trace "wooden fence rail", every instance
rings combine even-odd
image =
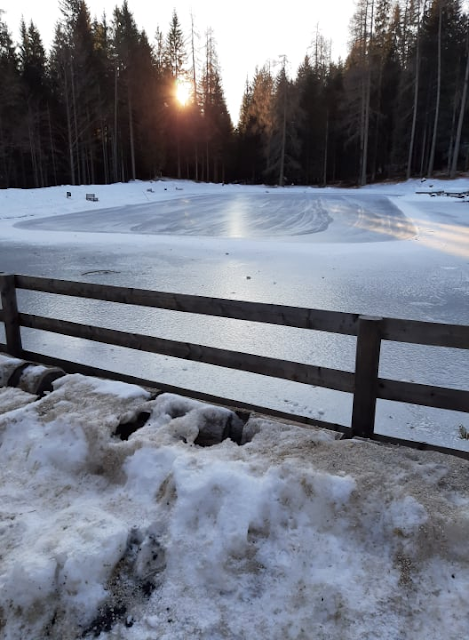
[[[353,394],[352,426],[319,423],[350,436],[377,437],[374,433],[376,402],[381,399],[465,412],[469,412],[469,390],[446,388],[379,378],[380,349],[382,340],[469,350],[469,326],[372,317],[346,313],[204,297],[18,275],[0,274],[1,311],[0,320],[4,325],[6,342],[0,345],[0,350],[15,356],[64,366],[65,370],[116,377],[116,373],[26,351],[22,347],[21,328],[28,328],[199,362],[332,389]],[[348,335],[356,337],[355,373],[184,342],[92,326],[25,313],[18,309],[16,289],[32,291],[203,315]],[[120,374],[119,378],[173,390],[190,392],[152,381],[134,378]],[[265,412],[298,420],[298,416],[277,412],[261,406]],[[223,402],[229,400],[192,392],[193,395]],[[243,404],[243,407],[259,410],[258,406]],[[303,422],[318,423],[309,418]]]

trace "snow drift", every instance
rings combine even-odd
[[[0,388],[0,519],[0,636],[6,640],[41,638],[212,639],[414,639],[466,637],[469,621],[467,607],[469,514],[468,463],[450,456],[358,441],[340,441],[334,433],[251,417],[245,425],[234,412],[165,393],[153,399],[148,391],[135,386],[70,375],[54,382],[54,390],[40,399],[17,389]],[[211,446],[198,445],[202,434],[239,435],[238,443],[228,437]],[[130,425],[141,415],[149,416],[144,425],[120,439],[119,425]]]

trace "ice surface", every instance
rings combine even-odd
[[[64,231],[146,234],[187,236],[209,236],[229,238],[259,239],[285,238],[300,236],[302,241],[315,242],[366,242],[408,238],[414,236],[416,231],[412,224],[388,198],[372,194],[343,192],[347,195],[323,193],[319,196],[315,190],[275,190],[252,194],[232,193],[189,196],[177,200],[109,209],[105,211],[88,211],[19,222],[16,226],[25,229]]]
[[[0,269],[5,271],[192,294],[450,323],[467,323],[469,316],[469,203],[459,199],[415,194],[421,187],[418,181],[348,190],[301,188],[274,189],[234,185],[209,185],[163,181],[152,183],[153,193],[147,193],[148,182],[94,187],[100,203],[86,203],[85,194],[91,187],[64,187],[30,191],[6,190],[0,193]],[[142,310],[89,301],[19,292],[24,311],[169,338],[353,371],[355,342],[349,337],[191,316],[157,310]],[[349,425],[351,406],[349,395],[176,360],[62,338],[45,332],[23,331],[24,346],[50,355],[58,355],[178,386]],[[381,371],[382,376],[466,389],[469,372],[468,352],[384,343]],[[459,425],[469,428],[468,415],[379,402],[377,431],[458,447],[469,446],[459,438]],[[451,182],[451,189],[468,189],[467,179]],[[434,188],[448,188],[448,183],[434,181]],[[14,226],[19,222],[36,227]],[[73,198],[64,197],[69,189]]]

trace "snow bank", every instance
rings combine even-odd
[[[463,639],[468,629],[467,595],[469,515],[468,464],[452,457],[361,442],[336,440],[336,434],[251,417],[245,427],[233,412],[168,394],[152,399],[145,389],[72,375],[54,382],[54,391],[39,400],[0,415],[0,549],[0,637],[10,640],[29,638],[125,638],[130,640],[199,638],[332,639]],[[131,422],[143,413],[150,415],[146,424],[123,441],[115,435],[119,425]],[[243,446],[228,438],[210,447],[197,444],[203,431],[221,436],[242,431]]]

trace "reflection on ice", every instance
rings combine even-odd
[[[172,201],[108,209],[97,212],[88,211],[21,222],[18,227],[41,230],[195,236],[259,239],[293,239],[310,242],[371,242],[408,238],[415,235],[415,228],[402,212],[385,197],[376,196],[287,193],[282,191],[262,194],[230,194],[223,196],[207,196],[187,197]]]
[[[419,236],[419,240],[425,245],[433,249],[456,256],[463,258],[469,258],[469,226],[464,226],[456,224],[431,222],[422,222],[422,227],[425,227],[425,232]],[[419,219],[415,222],[419,224]]]
[[[361,190],[234,188],[218,186],[184,185],[184,192],[171,194],[162,182],[159,196],[153,194],[154,201],[132,199],[142,187],[137,184],[103,187],[99,206],[106,200],[109,209],[90,209],[77,214],[80,203],[68,200],[63,206],[63,190],[33,190],[34,208],[29,193],[15,194],[14,218],[24,220],[18,229],[8,228],[15,240],[0,240],[0,269],[4,271],[208,296],[452,323],[467,323],[469,286],[469,204],[445,200],[434,202],[386,186]],[[117,313],[107,307],[59,298],[36,301],[28,291],[29,300],[19,300],[25,312],[57,316],[77,322],[122,328],[141,333],[347,370],[353,368],[354,346],[329,334],[301,335],[269,326],[235,325],[229,321],[202,322],[200,318],[172,318],[171,313],[155,310],[137,313],[130,307]],[[138,353],[109,347],[106,353],[94,344],[24,331],[26,348],[154,379],[166,383],[204,391],[345,424],[349,422],[349,396],[313,388],[250,374],[224,373],[217,368]],[[443,386],[467,386],[469,367],[468,352],[446,353],[384,344],[382,370],[384,376]],[[378,406],[378,431],[458,446],[459,423],[469,429],[468,416],[382,402]],[[54,211],[69,211],[68,215],[49,216]]]
[[[227,236],[233,238],[242,238],[246,236],[247,232],[245,226],[245,214],[246,216],[245,202],[236,199],[230,201],[226,209],[226,216],[228,220],[228,225]]]

